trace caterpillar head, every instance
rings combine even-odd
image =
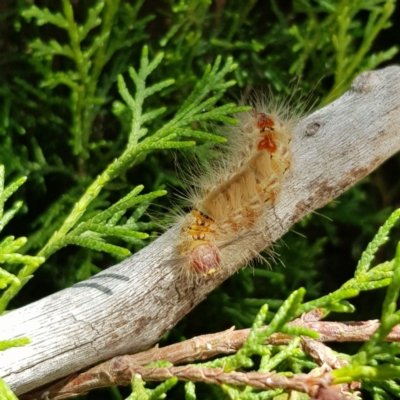
[[[220,260],[218,248],[214,245],[210,243],[205,243],[197,246],[193,249],[189,256],[189,261],[190,268],[198,274],[206,277],[218,271],[218,267],[220,263]]]

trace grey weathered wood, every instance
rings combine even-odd
[[[172,264],[164,262],[170,255],[174,232],[169,231],[138,254],[85,281],[6,315],[0,318],[0,340],[28,336],[32,342],[26,347],[10,349],[0,353],[0,374],[17,394],[21,394],[98,362],[119,354],[136,352],[147,348],[156,342],[215,287],[228,277],[220,273],[196,286],[178,280]],[[292,169],[286,179],[280,200],[273,211],[267,228],[274,240],[278,239],[297,221],[312,210],[319,208],[351,186],[400,149],[400,67],[390,67],[382,70],[364,73],[354,81],[351,89],[335,102],[301,120],[295,129],[293,144],[294,159]],[[266,244],[260,242],[260,249]]]

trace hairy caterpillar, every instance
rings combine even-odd
[[[284,103],[275,103],[270,97],[266,102],[256,101],[251,111],[236,116],[240,122],[238,126],[229,128],[228,136],[229,144],[221,160],[211,165],[210,171],[198,179],[197,188],[192,194],[191,199],[192,208],[190,213],[181,217],[178,223],[179,233],[176,252],[180,262],[182,275],[189,279],[196,279],[209,276],[221,269],[230,268],[235,260],[243,253],[243,249],[250,250],[251,258],[258,254],[253,237],[265,230],[267,212],[278,200],[285,175],[290,169],[292,158],[290,146],[293,127],[299,118],[299,112],[292,113]],[[265,247],[271,244],[267,237]]]

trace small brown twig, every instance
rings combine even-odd
[[[294,390],[316,396],[320,388],[332,385],[333,378],[330,373],[318,368],[312,371],[308,374],[296,374],[291,377],[282,376],[273,372],[264,373],[258,372],[225,372],[219,368],[199,368],[193,365],[182,366],[178,367],[152,367],[132,366],[127,356],[113,358],[112,367],[109,371],[102,370],[102,376],[107,375],[107,379],[113,386],[120,385],[128,385],[136,374],[145,381],[165,381],[170,378],[175,377],[182,381],[202,382],[219,385],[226,384],[237,386],[250,386],[259,389],[277,389]],[[90,387],[90,382],[83,382],[82,374],[69,381],[74,384],[64,386],[63,390],[59,390],[59,386],[62,382],[53,386],[39,395],[25,395],[19,398],[24,400],[43,399],[60,400],[75,396],[85,394],[83,392],[74,391],[74,388]]]
[[[143,368],[144,366],[157,361],[164,360],[176,365],[198,361],[203,361],[219,355],[235,354],[247,339],[250,329],[236,330],[231,328],[222,332],[200,336],[185,341],[161,348],[157,346],[153,348],[134,355],[127,355],[115,357],[84,372],[72,375],[56,383],[26,395],[20,396],[21,400],[46,399],[58,400],[82,394],[97,388],[129,384],[134,374],[139,373],[144,380],[154,380],[150,377],[159,376],[161,381],[176,375],[181,380],[186,377],[190,380],[199,380],[210,383],[214,379],[229,384],[229,378],[233,381],[243,379],[261,379],[257,372],[245,373],[231,372],[222,374],[222,370],[208,369],[202,369],[190,366],[166,368]],[[342,366],[342,362],[335,357],[330,349],[321,343],[326,342],[362,342],[368,340],[380,325],[378,320],[354,322],[342,322],[318,321],[321,315],[316,315],[315,311],[289,323],[293,326],[299,326],[314,330],[320,334],[318,340],[302,337],[302,348],[307,353],[320,365],[329,366],[332,370]],[[265,344],[280,345],[288,344],[293,338],[288,334],[275,333],[268,338]],[[390,342],[400,342],[400,324],[391,331],[386,340]],[[305,382],[302,376],[299,381],[293,380],[289,382]],[[250,386],[259,387],[254,384],[241,382]]]

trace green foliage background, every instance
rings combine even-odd
[[[400,7],[396,1],[370,0],[215,1],[203,0],[128,1],[120,0],[49,1],[5,0],[0,5],[0,164],[4,165],[4,183],[20,182],[18,191],[11,191],[7,209],[19,210],[3,230],[3,236],[27,237],[14,245],[19,257],[29,256],[33,259],[4,259],[4,269],[13,275],[19,273],[22,263],[30,262],[34,271],[42,261],[32,256],[45,256],[46,262],[35,272],[34,277],[10,303],[9,309],[22,306],[86,278],[113,264],[126,254],[120,248],[135,252],[145,245],[148,234],[152,238],[156,228],[143,214],[150,200],[168,191],[168,195],[154,201],[153,212],[164,214],[174,207],[173,196],[185,187],[176,172],[173,148],[181,149],[176,155],[182,165],[217,137],[201,134],[209,120],[229,122],[229,114],[236,109],[227,102],[270,87],[276,95],[288,96],[293,80],[298,80],[303,93],[312,92],[309,104],[324,105],[341,95],[360,72],[399,62]],[[306,299],[311,300],[335,290],[352,277],[360,255],[379,227],[398,205],[400,199],[399,160],[396,156],[337,200],[302,221],[275,246],[280,259],[268,266],[244,269],[224,283],[165,337],[163,345],[200,334],[220,331],[234,325],[238,328],[250,326],[261,306],[267,302],[273,312],[299,286],[306,288]],[[131,146],[136,145],[146,132],[133,135],[131,105],[143,101],[134,95],[140,92],[134,73],[143,71],[144,45],[148,47],[148,60],[158,60],[159,64],[148,77],[148,86],[158,85],[146,100],[137,121],[152,109],[145,126],[149,132],[159,132],[179,114],[179,110],[202,77],[208,65],[221,58],[220,70],[226,70],[214,87],[210,82],[202,102],[214,95],[216,101],[205,104],[203,117],[189,118],[185,113],[190,131],[183,131],[167,145],[158,145],[144,150],[103,187],[93,201],[88,202],[83,222],[90,223],[91,239],[108,238],[100,248],[78,239],[78,233],[51,251],[46,244],[62,225],[74,205],[103,172]],[[109,219],[105,226],[94,225],[96,216],[110,209],[122,199],[138,195],[138,185],[144,185],[139,207],[130,216],[121,214],[124,226],[138,232],[129,238]],[[375,292],[354,299],[357,310],[352,319],[379,318],[384,292]],[[378,262],[393,257],[396,239],[378,252]],[[223,398],[219,390],[200,388],[208,398]],[[182,398],[179,387],[170,393],[171,398]],[[104,398],[118,397],[117,391],[103,392]],[[400,237],[399,231],[393,231],[394,239]]]

